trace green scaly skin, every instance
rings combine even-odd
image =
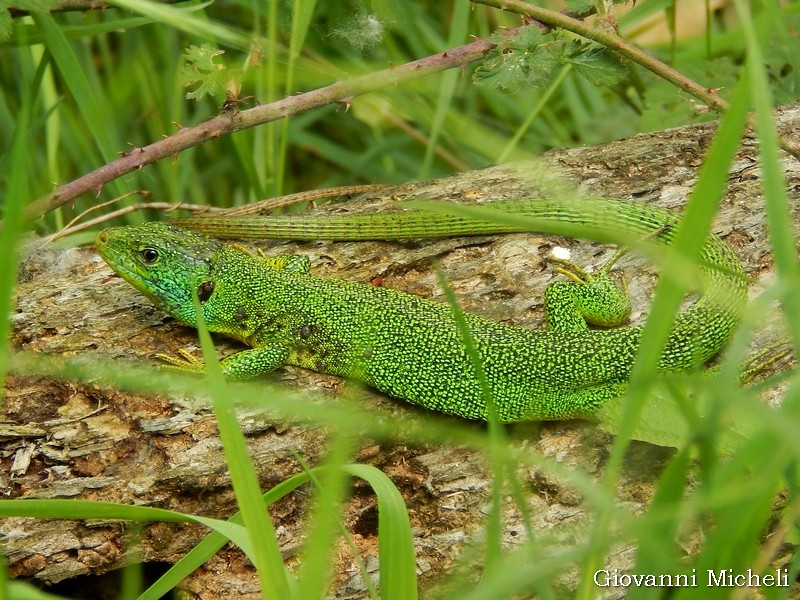
[[[155,304],[187,326],[197,326],[192,294],[197,292],[208,329],[236,339],[251,347],[222,361],[224,373],[234,378],[254,377],[288,364],[360,380],[387,394],[430,409],[471,419],[487,419],[485,400],[449,306],[398,291],[308,274],[308,259],[290,256],[268,258],[171,225],[157,222],[105,230],[97,236],[97,247],[105,262]],[[573,265],[566,265],[571,280],[550,284],[545,295],[548,330],[534,330],[498,324],[471,313],[465,316],[503,421],[566,419],[584,415],[623,392],[639,345],[641,326],[589,330],[587,322],[615,326],[627,317],[628,301],[604,269],[590,277]],[[713,357],[727,341],[745,304],[746,284],[738,258],[719,238],[710,234],[702,250],[703,293],[699,300],[677,316],[659,367],[664,371],[692,370]],[[272,225],[294,238],[380,239],[462,235],[516,231],[525,227],[493,224],[426,211],[411,211],[398,214],[317,219],[279,218],[212,218],[199,225],[215,235],[254,237],[253,226],[265,237],[275,237]],[[511,214],[537,217],[542,233],[559,232],[567,225],[601,232],[613,230],[640,237],[651,236],[665,244],[672,242],[677,216],[649,205],[612,200],[572,201],[544,200],[515,200],[492,203],[492,207]],[[203,371],[203,365],[195,360],[171,359],[173,366],[190,371]]]

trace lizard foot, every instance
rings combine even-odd
[[[589,324],[611,327],[621,325],[627,318],[631,308],[625,279],[621,276],[619,285],[609,273],[614,263],[629,250],[621,249],[594,274],[590,274],[573,262],[559,257],[548,257],[548,261],[558,265],[552,272],[565,276],[569,281],[560,281],[552,283],[546,289],[544,299],[548,329],[556,331],[579,331],[586,330]]]
[[[186,349],[179,349],[177,352],[179,356],[160,353],[155,356],[164,363],[164,368],[175,371],[196,373],[200,374],[205,373],[206,369],[205,364]]]

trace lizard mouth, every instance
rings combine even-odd
[[[115,251],[111,245],[111,237],[106,229],[97,235],[95,242],[96,248],[100,256],[111,268],[115,273],[131,283],[129,277],[133,275],[132,270],[125,259],[122,253]]]
[[[145,270],[141,268],[124,253],[114,248],[113,235],[106,229],[97,234],[95,242],[96,248],[100,256],[111,268],[116,274],[146,296],[153,304],[160,308],[166,308],[167,304],[161,296],[153,291],[157,284],[157,280]]]
[[[138,288],[136,281],[142,279],[142,274],[132,266],[130,261],[126,259],[124,254],[114,249],[112,245],[112,240],[110,235],[106,229],[97,235],[96,240],[96,248],[100,256],[112,269],[115,273],[133,285]]]

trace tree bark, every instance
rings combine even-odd
[[[211,411],[188,405],[176,406],[168,398],[122,393],[102,384],[13,375],[8,378],[0,425],[0,488],[7,498],[80,498],[149,505],[223,518],[236,510]],[[400,243],[278,243],[268,246],[269,253],[306,253],[316,273],[365,282],[381,276],[382,285],[445,301],[431,265],[438,260],[465,308],[500,322],[529,327],[542,327],[542,290],[554,278],[544,259],[553,245],[569,246],[578,265],[599,265],[609,258],[614,248],[534,233]],[[20,272],[12,348],[97,361],[143,359],[196,344],[195,333],[177,325],[108,269],[92,248],[59,251],[39,248],[26,258]],[[378,210],[395,198],[499,199],[539,195],[543,172],[559,174],[589,194],[627,198],[680,210],[690,192],[716,126],[703,124],[633,137],[605,145],[550,152],[535,164],[495,166],[429,182],[412,183],[369,197],[316,209],[321,212]],[[356,458],[385,470],[403,493],[415,528],[418,569],[423,587],[431,587],[450,572],[459,555],[481,531],[490,485],[489,472],[482,455],[459,446],[425,446],[366,442]],[[4,518],[0,523],[0,539],[12,574],[46,584],[113,571],[130,560],[124,524]],[[748,137],[737,156],[714,228],[739,255],[748,275],[759,281],[770,281],[773,266],[764,221],[756,143]],[[291,452],[295,450],[311,465],[324,455],[326,432],[312,426],[278,425],[243,412],[249,444],[264,490],[301,470]],[[578,465],[596,476],[602,473],[607,439],[600,434],[585,442],[593,427],[578,421],[513,427],[513,444]],[[587,521],[582,497],[563,484],[532,469],[523,475],[537,529],[562,529],[568,538]],[[183,585],[198,598],[259,597],[256,575],[237,549],[228,546]],[[645,509],[661,466],[672,450],[637,443],[630,450],[629,468],[617,494],[635,510]],[[138,545],[146,562],[173,563],[206,533],[200,526],[156,524],[144,528]],[[344,517],[361,550],[373,558],[377,531],[375,501],[367,489],[356,487]],[[278,503],[271,512],[287,561],[292,562],[303,538],[305,496],[297,493]],[[634,307],[631,321],[640,322],[647,311],[656,274],[641,258],[626,258],[623,263]],[[348,551],[341,550],[330,595],[339,598],[362,598],[366,594]],[[340,379],[287,367],[280,372],[286,386],[336,393]],[[422,411],[366,391],[362,395],[369,408],[399,419]],[[782,134],[797,138],[800,110],[797,105],[777,111]],[[800,166],[792,157],[783,157],[791,200],[797,201]],[[504,530],[510,545],[524,533],[519,515],[508,514]],[[630,566],[631,553],[620,553],[612,568]],[[219,341],[229,351],[237,346]]]

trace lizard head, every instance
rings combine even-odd
[[[96,236],[96,246],[100,255],[111,268],[125,280],[145,295],[157,306],[186,325],[197,326],[192,294],[196,292],[201,302],[207,300],[214,291],[214,270],[222,243],[206,236],[193,233],[165,223],[151,222],[145,224],[105,229]]]

